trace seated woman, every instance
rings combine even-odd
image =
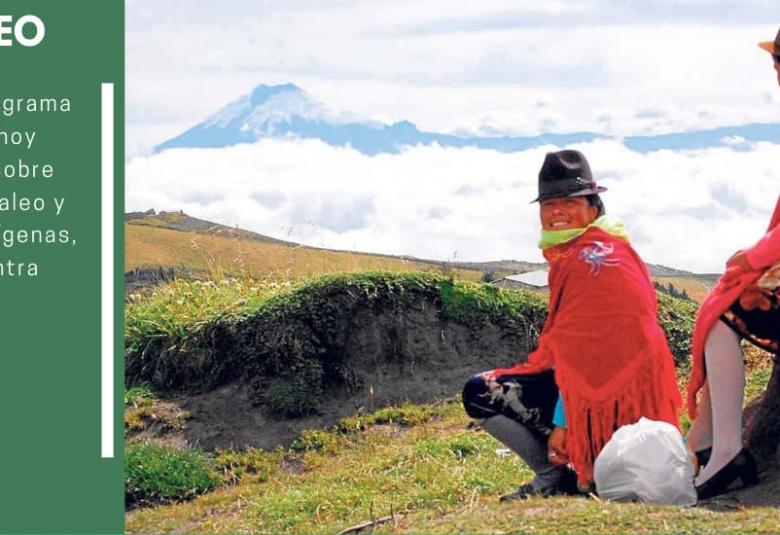
[[[746,486],[757,482],[755,459],[742,445],[742,407],[745,381],[743,356],[740,345],[741,338],[778,355],[780,336],[780,305],[777,291],[759,287],[756,283],[771,265],[780,261],[780,202],[779,198],[767,232],[754,246],[734,254],[727,262],[725,272],[700,308],[694,329],[693,342],[693,368],[688,387],[688,407],[690,416],[695,419],[687,439],[689,448],[697,452],[704,465],[695,481],[699,498],[704,499],[722,493],[738,479]],[[698,408],[696,396],[700,389],[702,394]]]
[[[547,155],[539,174],[539,195],[542,238],[540,245],[549,264],[550,309],[536,350],[529,355],[527,363],[504,369],[497,369],[472,376],[464,387],[463,398],[466,413],[480,421],[483,428],[523,458],[536,475],[534,479],[503,499],[577,492],[577,488],[589,488],[593,478],[593,462],[616,428],[636,422],[643,416],[677,425],[680,397],[676,384],[672,355],[656,317],[656,296],[647,268],[631,246],[622,225],[606,218],[599,194],[606,189],[595,184],[586,158],[579,151],[565,150]],[[552,419],[560,393],[559,416]],[[560,417],[565,409],[566,423]]]

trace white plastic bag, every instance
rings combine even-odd
[[[644,502],[685,506],[692,506],[698,501],[694,485],[694,472],[689,453],[678,430],[668,423],[651,420],[643,417],[635,424],[623,426],[616,431],[597,457],[594,466],[594,479],[599,496],[608,500],[639,500]]]

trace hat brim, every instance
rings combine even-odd
[[[775,43],[771,41],[766,41],[768,42],[762,42],[758,43],[758,46],[763,49],[772,54],[776,54],[776,52]]]
[[[575,192],[570,194],[564,195],[554,195],[540,196],[529,203],[531,204],[537,202],[554,198],[565,198],[578,197],[601,193],[607,191],[607,188],[602,186],[598,186],[596,187],[583,190]]]

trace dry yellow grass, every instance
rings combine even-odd
[[[266,243],[246,239],[207,235],[166,229],[148,225],[125,224],[125,270],[145,266],[182,267],[198,272],[219,273],[243,273],[276,280],[297,280],[327,273],[364,271],[368,270],[402,272],[441,268],[436,265],[360,253],[321,250],[303,246],[294,246]],[[463,280],[479,280],[482,275],[481,271],[456,269],[456,277]]]

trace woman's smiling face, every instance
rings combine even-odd
[[[591,223],[597,218],[598,210],[595,206],[591,206],[585,197],[566,197],[564,198],[554,198],[541,201],[540,206],[540,218],[542,226],[544,230],[565,230],[585,227]]]

